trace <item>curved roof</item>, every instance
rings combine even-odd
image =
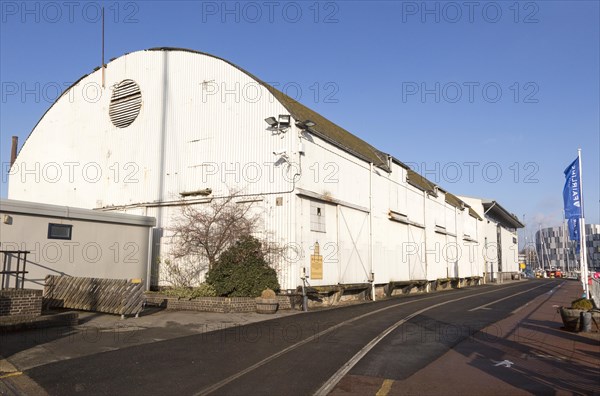
[[[316,125],[309,128],[310,132],[345,151],[390,173],[389,158],[395,161],[407,170],[409,182],[424,190],[433,191],[435,184],[420,175],[398,160],[383,152],[336,124],[265,82],[239,66],[227,60],[211,54],[195,50],[173,47],[157,47],[135,52],[152,51],[175,51],[186,52],[215,58],[228,64],[244,73],[266,88],[288,111],[293,118],[298,121],[312,120]],[[38,121],[30,134],[34,131],[39,123],[55,104],[59,100],[89,74],[85,74],[63,92]],[[449,203],[458,206],[458,203],[451,200]],[[113,58],[109,63],[117,59]],[[94,72],[101,68],[97,67]],[[120,57],[130,54],[126,53]]]
[[[256,81],[267,89],[289,112],[292,117],[298,121],[303,121],[310,120],[317,124],[309,129],[311,133],[368,162],[372,163],[376,166],[389,172],[388,155],[378,150],[366,142],[314,111],[270,85],[244,69],[222,58],[203,52],[189,49],[170,47],[157,47],[139,51],[176,51],[187,52],[211,57],[222,61],[241,71]],[[89,74],[85,74],[64,91],[40,118],[30,133],[30,136],[39,123],[54,105],[59,100]],[[118,58],[112,58],[109,63],[113,61]],[[98,66],[94,71],[101,69]],[[125,53],[123,57],[130,53]]]
[[[386,154],[378,150],[366,142],[314,111],[270,85],[244,69],[224,59],[204,52],[188,49],[169,47],[158,47],[149,49],[146,51],[183,51],[208,56],[225,62],[246,74],[263,86],[288,110],[290,114],[295,120],[301,121],[312,120],[316,125],[310,128],[310,132],[323,139],[357,156],[362,159],[388,171],[390,171]]]

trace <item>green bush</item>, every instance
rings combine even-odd
[[[214,297],[218,295],[217,294],[215,288],[211,285],[207,283],[203,283],[199,286],[194,288],[188,287],[179,287],[167,289],[161,292],[164,295],[182,298],[210,297]]]
[[[213,297],[217,296],[217,293],[214,287],[208,283],[204,282],[197,287],[193,289],[192,294],[192,298],[199,297]]]
[[[251,236],[244,236],[235,244],[231,246],[221,254],[214,266],[208,271],[207,278],[207,282],[215,288],[217,295],[231,297],[256,297],[260,295],[262,291],[268,288],[278,291],[280,288],[275,270],[269,266],[265,259],[261,250],[261,243],[255,238]]]
[[[573,301],[572,300],[571,308],[574,309],[581,309],[587,311],[591,310],[593,308],[593,304],[591,300],[584,298],[580,298]]]

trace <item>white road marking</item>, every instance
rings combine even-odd
[[[495,367],[502,366],[509,368],[515,363],[508,360],[505,360],[500,362],[492,361],[496,364],[494,364]]]
[[[488,309],[487,307],[494,304],[524,293],[526,293],[541,287],[546,286],[546,284],[542,284],[542,285],[514,294],[494,301],[469,310],[469,312],[470,312],[482,309]]]
[[[522,309],[529,305],[532,301],[532,300],[523,305],[517,308],[510,313],[513,314],[514,314],[518,312]],[[485,309],[489,309],[491,308],[487,308]]]
[[[391,326],[372,340],[366,345],[349,360],[331,377],[313,394],[316,396],[324,396],[330,393],[340,380],[376,345],[386,336],[405,322],[422,313],[437,307],[445,305],[454,302],[473,297],[494,292],[499,289],[489,291],[475,294],[458,298],[433,305],[415,312],[405,317]],[[516,285],[514,286],[508,286],[507,288],[515,287],[520,285]],[[510,297],[520,294],[519,293],[511,295]],[[527,290],[528,291],[535,290],[535,288]]]
[[[244,375],[256,369],[286,353],[291,351],[307,343],[320,338],[328,333],[337,329],[343,326],[372,315],[392,308],[420,301],[432,299],[432,298],[439,297],[439,295],[421,299],[408,301],[382,308],[375,311],[369,312],[354,318],[347,320],[320,332],[308,338],[290,346],[274,354],[239,372],[196,393],[196,395],[205,395],[211,393]]]
[[[514,314],[518,312],[522,309],[530,304],[533,300],[526,303],[526,304],[512,311],[511,314]],[[554,290],[559,288],[564,285],[564,282],[554,287],[556,288],[551,289],[550,292],[553,292]],[[555,304],[551,306],[554,308],[559,308],[560,306]],[[549,294],[548,292],[547,294]]]
[[[375,310],[345,321],[320,332],[308,338],[290,346],[240,371],[235,374],[201,390],[194,395],[196,396],[209,394],[221,388],[235,380],[252,371],[293,350],[312,341],[317,340],[321,337],[341,327],[367,317],[396,307],[440,297],[440,295],[434,295],[434,296],[403,302]],[[473,297],[498,291],[500,289],[495,289],[467,296],[429,307],[424,310],[418,311],[420,313],[433,308],[437,306],[467,298]],[[520,286],[522,284],[516,284],[509,286],[503,287],[502,290]],[[411,319],[419,313],[409,315]],[[336,385],[339,379],[332,385],[332,388]],[[456,292],[468,291],[464,289]],[[330,379],[325,384],[332,380]],[[409,317],[404,318],[408,320]]]

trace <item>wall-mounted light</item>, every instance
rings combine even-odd
[[[305,120],[307,121],[298,121],[294,124],[300,129],[305,130],[309,128],[313,127],[317,124],[316,123],[310,120]]]
[[[279,128],[281,129],[290,127],[291,123],[291,116],[289,115],[279,115]]]
[[[276,117],[269,117],[265,119],[265,122],[270,125],[269,126],[274,128],[278,126],[278,121],[274,118]]]
[[[290,128],[291,124],[291,115],[279,115],[277,120],[275,117],[269,117],[264,120],[270,126],[266,129],[272,131],[272,135],[282,135],[281,137],[283,138],[283,134]]]

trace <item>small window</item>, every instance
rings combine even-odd
[[[48,239],[52,239],[71,240],[72,234],[72,225],[57,224],[49,223],[48,230]]]
[[[325,212],[323,206],[315,202],[311,202],[311,211],[310,215],[311,231],[322,232],[326,232],[325,221]]]

